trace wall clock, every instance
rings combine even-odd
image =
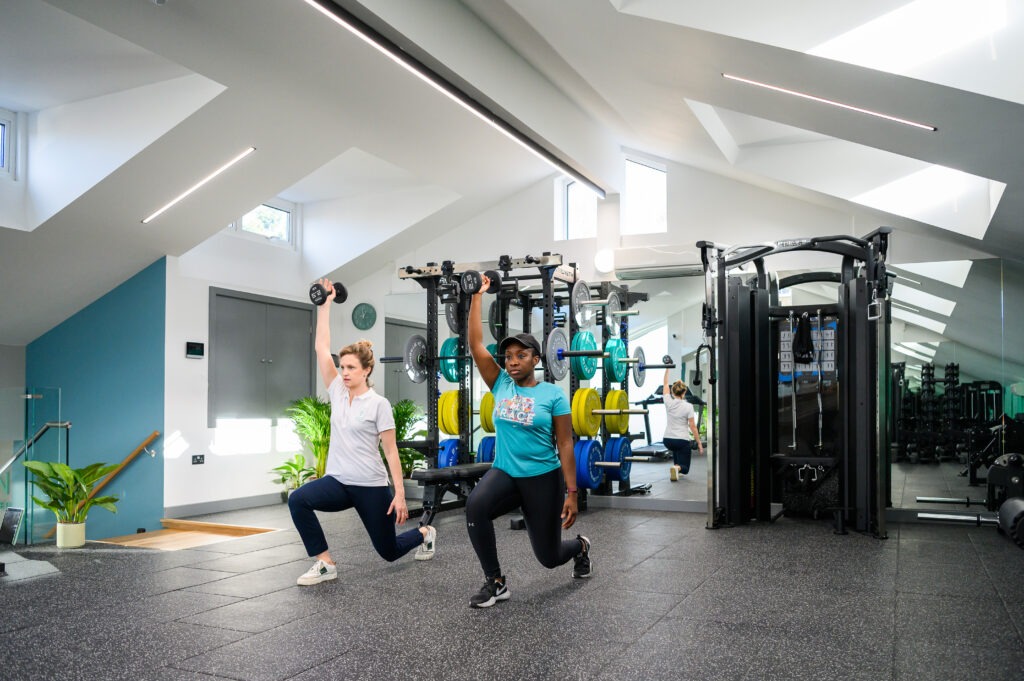
[[[361,330],[367,330],[374,326],[377,316],[375,308],[370,303],[359,303],[353,308],[352,315],[352,320],[355,327]]]

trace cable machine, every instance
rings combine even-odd
[[[889,495],[889,431],[886,418],[891,390],[889,367],[889,278],[885,266],[890,228],[882,228],[862,238],[841,235],[799,239],[749,246],[730,247],[706,241],[698,242],[705,273],[706,300],[702,322],[710,358],[712,385],[708,439],[708,528],[716,528],[756,521],[774,521],[782,514],[832,514],[836,532],[845,534],[847,526],[885,538],[885,511]],[[824,252],[841,256],[840,273],[814,272],[773,282],[765,268],[766,257],[796,251]],[[813,281],[835,282],[838,293],[837,303],[809,306],[779,305],[779,288]],[[757,270],[751,275],[739,271],[748,262]],[[783,510],[773,513],[772,504],[780,504]]]

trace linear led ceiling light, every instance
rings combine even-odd
[[[158,210],[141,221],[145,225],[203,186],[244,158],[255,151],[255,147],[250,147],[223,165],[203,179],[165,205]]]
[[[500,117],[460,88],[401,48],[382,34],[351,13],[330,0],[304,0],[307,4],[375,49],[510,139],[559,172],[578,181],[604,200],[606,192],[593,181],[581,174],[555,155]]]
[[[730,74],[724,73],[721,75],[726,79],[805,99],[872,116],[893,122],[899,123],[927,131],[937,131],[937,127],[928,124],[924,124],[836,101],[750,79]]]

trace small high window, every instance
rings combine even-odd
[[[13,177],[14,161],[15,137],[15,114],[5,109],[0,109],[0,176]]]
[[[624,235],[630,235],[667,232],[667,173],[664,167],[649,161],[640,161],[627,159],[625,165],[625,186],[622,198],[620,233]]]
[[[277,245],[294,247],[296,242],[298,208],[295,204],[278,199],[274,199],[256,207],[231,224],[229,229],[241,235],[268,241]]]
[[[597,197],[593,191],[576,181],[568,180],[559,183],[561,190],[557,203],[559,212],[555,225],[555,236],[556,240],[592,238],[596,236],[597,214]]]

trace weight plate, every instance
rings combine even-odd
[[[446,406],[447,413],[446,415],[451,434],[456,435],[460,433],[459,395],[458,390],[449,391],[450,396]]]
[[[631,456],[631,446],[629,438],[623,437],[616,437],[609,440],[605,446],[604,453],[606,462],[617,462],[621,465],[617,468],[612,467],[606,468],[606,474],[610,480],[620,481],[629,479],[631,464],[632,463],[625,458]]]
[[[482,279],[479,273],[473,270],[469,270],[460,274],[460,285],[463,291],[468,294],[475,294],[481,289],[482,283]]]
[[[620,383],[626,378],[628,371],[627,363],[620,361],[627,357],[627,353],[624,342],[620,339],[616,338],[610,338],[606,344],[605,351],[608,355],[604,360],[604,370],[608,376],[610,381]]]
[[[560,328],[556,327],[549,333],[545,347],[545,363],[547,367],[556,381],[562,380],[567,374],[569,370],[569,358],[564,356],[560,357],[560,353],[569,350],[569,343],[564,331]]]
[[[438,455],[438,468],[442,468],[456,465],[458,462],[458,450],[459,440],[455,438],[443,440],[441,443],[441,448]]]
[[[450,391],[441,394],[438,400],[438,426],[440,431],[446,434],[453,434],[451,429],[448,424],[447,417],[447,410],[446,406],[450,393]]]
[[[578,416],[578,405],[581,394],[581,390],[576,390],[573,394],[571,401],[571,419],[573,432],[580,436],[581,430],[577,416]]]
[[[408,376],[413,383],[421,383],[425,381],[428,373],[427,360],[427,340],[421,335],[417,334],[410,337],[406,344],[404,355],[404,367]]]
[[[596,390],[591,388],[577,389],[578,401],[574,398],[577,406],[573,410],[578,428],[578,435],[593,437],[599,432],[601,423],[601,415],[592,413],[601,408],[601,400]]]
[[[488,321],[489,330],[493,339],[499,341],[505,337],[500,320],[500,302],[494,299],[489,306]]]
[[[635,350],[633,356],[637,361],[632,364],[632,370],[631,368],[634,383],[637,387],[641,387],[644,383],[646,374],[646,362],[643,348],[638,346]]]
[[[572,358],[578,360],[575,365],[578,371],[574,370],[574,375],[581,380],[590,380],[595,374],[597,370],[599,357],[594,356]],[[588,331],[580,331],[573,338],[574,350],[583,351],[595,351],[599,349],[594,335]]]
[[[591,299],[589,285],[584,280],[579,280],[573,286],[571,290],[571,308],[577,324],[580,329],[588,328],[593,324],[594,318],[594,313],[593,306],[583,304]]]
[[[494,458],[495,450],[495,436],[485,436],[480,441],[478,445],[476,460],[479,463],[492,463]]]
[[[629,403],[626,391],[620,390],[612,390],[607,394],[605,405],[605,409],[629,410]],[[626,434],[629,429],[629,414],[617,414],[614,428],[609,422],[610,415],[606,415],[605,422],[608,430],[620,434]]]
[[[602,454],[600,444],[597,440],[579,440],[574,447],[574,454],[576,462],[576,474],[577,486],[588,489],[596,489],[600,484],[603,473],[602,469],[595,464],[601,460]]]
[[[480,405],[480,418],[481,426],[485,432],[493,433],[495,430],[493,419],[494,401],[494,395],[490,392],[486,392],[482,397]]]
[[[439,365],[442,376],[448,381],[452,383],[458,383],[460,380],[460,373],[465,373],[465,364],[462,360],[458,359],[458,337],[450,337],[443,342],[441,348]]]
[[[457,334],[459,333],[458,303],[454,302],[445,303],[445,315],[448,327],[452,333]]]
[[[611,336],[616,337],[620,336],[620,317],[612,313],[621,311],[622,305],[618,293],[614,291],[610,291],[607,297],[608,302],[604,307],[604,323],[608,328]]]

